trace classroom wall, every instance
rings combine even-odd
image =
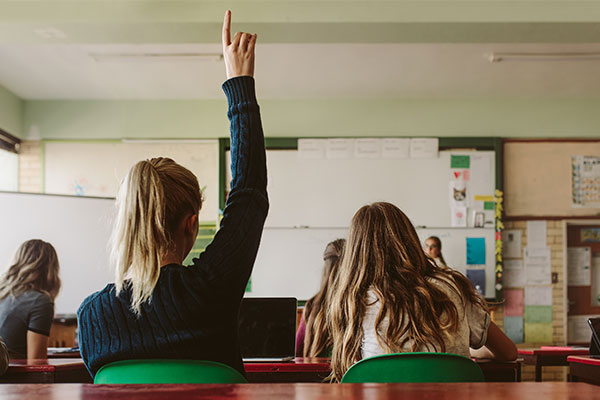
[[[41,141],[22,141],[19,156],[19,192],[41,193],[42,189],[42,162]]]
[[[547,228],[546,243],[551,249],[551,272],[556,273],[558,277],[557,282],[552,284],[552,343],[524,343],[516,345],[520,348],[527,348],[538,347],[542,345],[566,345],[565,329],[566,319],[566,312],[564,299],[566,295],[565,283],[563,250],[564,240],[562,227],[564,222],[560,220],[546,220]],[[567,367],[544,367],[543,372],[543,381],[562,381],[566,380]],[[527,245],[527,221],[504,221],[505,229],[518,229],[522,231],[522,248]],[[523,365],[522,376],[523,381],[535,381],[535,368],[532,366],[527,366]]]
[[[0,129],[1,129],[17,137],[22,137],[23,127],[23,122],[24,102],[18,97],[7,89],[0,85]]]
[[[600,99],[413,99],[321,100],[270,100],[260,100],[265,135],[277,137],[394,136],[442,136],[555,137],[598,137],[600,122]],[[32,133],[44,139],[181,138],[212,138],[228,136],[225,100],[111,101],[25,101],[24,120],[25,135]]]

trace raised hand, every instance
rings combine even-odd
[[[249,76],[253,77],[254,73],[254,52],[257,35],[243,32],[237,32],[234,36],[232,42],[230,33],[231,19],[231,12],[228,10],[225,14],[223,26],[222,39],[224,60],[225,62],[227,79],[233,78],[239,76]]]

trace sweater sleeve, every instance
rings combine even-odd
[[[258,103],[256,99],[254,79],[250,77],[238,77],[227,80],[222,86],[227,97],[229,106],[227,115],[230,121],[231,145],[231,169],[232,175],[231,190],[228,197],[219,229],[212,242],[201,255],[193,260],[194,266],[202,270],[209,282],[216,284],[221,289],[230,288],[241,296],[249,278],[255,259],[268,209],[266,163],[264,139]]]
[[[306,331],[306,328],[305,315],[303,311],[300,321],[296,334],[296,344],[295,353],[296,357],[303,357],[304,349],[304,343]]]

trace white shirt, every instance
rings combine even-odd
[[[464,308],[461,298],[445,284],[435,279],[434,283],[447,294],[457,307],[459,318],[456,334],[444,333],[445,352],[470,357],[469,347],[476,349],[482,347],[487,339],[487,331],[491,320],[489,315],[482,307],[467,302]],[[375,322],[380,308],[380,304],[373,292],[368,291],[368,304],[362,324],[363,330],[362,353],[363,358],[390,353],[379,345],[375,331]],[[429,346],[415,350],[422,352],[441,352],[440,348]],[[380,323],[379,332],[384,333],[387,329],[389,322],[387,317]],[[411,352],[413,342],[408,340],[402,350],[406,352]]]

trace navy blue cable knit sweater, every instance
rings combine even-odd
[[[265,148],[259,109],[255,94],[254,79],[250,77],[238,77],[225,81],[223,88],[228,100],[231,137],[232,183],[220,228],[210,246],[188,267],[174,264],[161,267],[160,276],[149,303],[142,304],[141,316],[137,317],[130,309],[130,291],[126,290],[116,297],[114,283],[85,299],[78,310],[79,338],[82,358],[93,376],[102,365],[119,360],[148,358],[195,359],[216,361],[229,365],[245,375],[240,353],[237,330],[239,306],[255,260],[268,207]]]

